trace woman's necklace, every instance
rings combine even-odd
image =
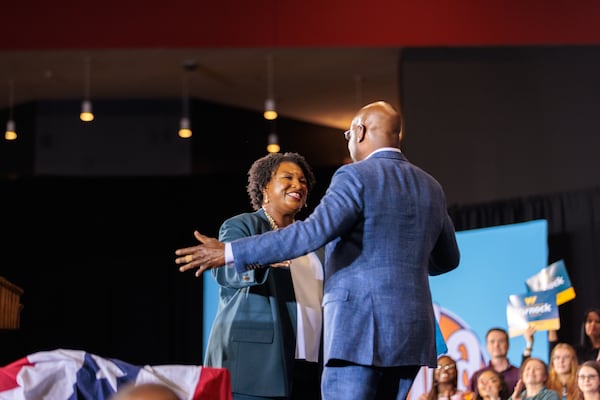
[[[264,207],[262,207],[263,211],[269,222],[273,230],[278,230],[279,228],[278,224],[276,223],[274,219],[267,211]],[[284,266],[289,268],[292,262],[293,261],[289,260],[278,264],[280,264],[276,266]],[[275,264],[272,265],[275,266]]]
[[[273,230],[278,230],[279,228],[278,224],[276,223],[274,219],[267,211],[263,206],[262,208]]]

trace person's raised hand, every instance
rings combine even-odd
[[[536,331],[536,330],[535,326],[531,325],[529,325],[527,329],[524,333],[523,335],[525,339],[527,345],[533,345],[534,341],[534,335]]]
[[[205,270],[224,266],[225,262],[225,244],[214,238],[203,235],[197,231],[194,231],[194,236],[201,243],[195,246],[177,249],[174,253],[178,256],[175,260],[175,264],[181,265],[178,270],[181,272],[196,268],[195,276],[199,277]]]
[[[524,388],[524,384],[521,379],[519,379],[516,384],[514,390],[514,391],[511,397],[512,400],[521,400],[524,398],[523,397],[522,393],[525,387]]]

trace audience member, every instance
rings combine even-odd
[[[429,392],[422,394],[419,398],[419,400],[436,400],[440,399],[447,400],[460,400],[469,398],[470,393],[466,393],[458,390],[458,378],[456,362],[449,356],[445,355],[438,358],[438,365],[432,372],[432,386]]]
[[[492,369],[487,369],[477,376],[477,391],[476,400],[505,400],[509,398],[510,394],[501,373]]]
[[[520,378],[517,382],[510,400],[560,400],[559,395],[553,390],[547,388],[546,384],[548,376],[548,372],[546,364],[538,358],[530,357],[523,362],[520,369]]]
[[[519,368],[511,364],[507,356],[509,347],[509,335],[505,329],[499,327],[495,327],[488,330],[486,337],[486,346],[490,359],[489,364],[483,368],[473,373],[470,380],[469,389],[476,394],[478,393],[477,382],[478,376],[484,371],[488,369],[493,369],[501,374],[508,388],[508,392],[512,392],[519,378]],[[529,340],[533,340],[531,337]]]
[[[577,374],[578,390],[579,388],[578,400],[600,400],[600,367],[597,361],[586,361],[580,365]]]
[[[111,400],[181,400],[172,389],[165,385],[157,383],[142,383],[144,384],[135,385],[131,384],[123,387],[113,396],[112,395]]]
[[[556,391],[562,398],[562,400],[576,400],[578,390],[576,377],[578,365],[576,353],[573,347],[566,343],[557,343],[551,351],[550,357],[549,374],[547,385],[548,388]]]
[[[217,313],[209,336],[204,365],[227,368],[230,372],[234,400],[247,399],[318,399],[320,395],[320,381],[321,369],[319,365],[322,321],[323,266],[318,253],[310,253],[289,262],[278,264],[276,268],[261,268],[239,273],[233,268],[219,268],[210,270],[219,287],[219,300]],[[293,223],[298,212],[304,207],[316,179],[304,157],[296,153],[272,153],[256,160],[248,171],[247,190],[254,212],[240,214],[226,220],[220,228],[219,239],[225,242],[285,227]]]
[[[590,308],[585,312],[581,331],[581,338],[579,343],[574,345],[575,350],[577,355],[578,363],[582,363],[589,360],[593,360],[600,361],[600,309],[596,308]],[[557,331],[549,331],[548,338],[551,350],[558,342],[559,340]]]

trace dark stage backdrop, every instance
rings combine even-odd
[[[577,190],[600,185],[600,158],[597,153],[600,143],[597,126],[598,119],[600,83],[600,46],[580,47],[549,46],[544,47],[452,48],[416,48],[404,49],[400,83],[406,121],[403,150],[410,160],[435,176],[444,187],[449,204],[478,204],[524,196]]]
[[[575,345],[581,340],[583,316],[586,309],[600,306],[600,293],[599,289],[600,265],[600,186],[590,189],[519,198],[476,205],[451,207],[449,211],[457,230],[464,230],[516,223],[545,218],[548,222],[549,264],[558,260],[564,259],[577,298],[560,306],[559,310],[561,325],[558,339]],[[497,271],[499,275],[505,271]]]
[[[191,231],[197,227],[213,233],[221,210],[237,208],[232,198],[217,198],[206,193],[225,189],[216,176],[210,179],[178,178],[156,178],[33,178],[2,182],[2,208],[5,212],[1,224],[1,275],[23,288],[21,322],[21,330],[0,332],[0,358],[4,363],[36,351],[63,348],[79,349],[136,363],[199,363],[201,348],[201,316],[202,282],[178,271],[173,261],[175,248],[192,242]]]
[[[0,209],[4,210],[0,226],[0,275],[24,289],[20,330],[0,330],[0,366],[34,352],[59,348],[81,349],[106,357],[113,357],[137,364],[202,364],[202,280],[194,277],[192,273],[179,273],[174,262],[176,248],[195,244],[193,229],[215,236],[222,221],[234,214],[252,210],[245,190],[246,174],[244,173],[212,174],[208,176],[151,178],[141,177],[108,178],[104,177],[34,177],[0,181]],[[307,206],[299,217],[304,218],[313,208],[327,186],[332,169],[314,170],[318,181]]]

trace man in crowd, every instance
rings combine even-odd
[[[492,369],[498,372],[502,375],[510,393],[512,393],[516,384],[519,379],[519,368],[511,364],[507,357],[509,346],[509,336],[504,328],[495,327],[488,330],[486,337],[486,346],[490,359],[489,364],[477,371],[471,376],[469,388],[473,393],[477,394],[477,378],[482,372],[488,369]],[[523,358],[529,357],[531,351],[531,347],[533,343],[533,334],[534,330],[529,330],[526,336],[527,346]]]

